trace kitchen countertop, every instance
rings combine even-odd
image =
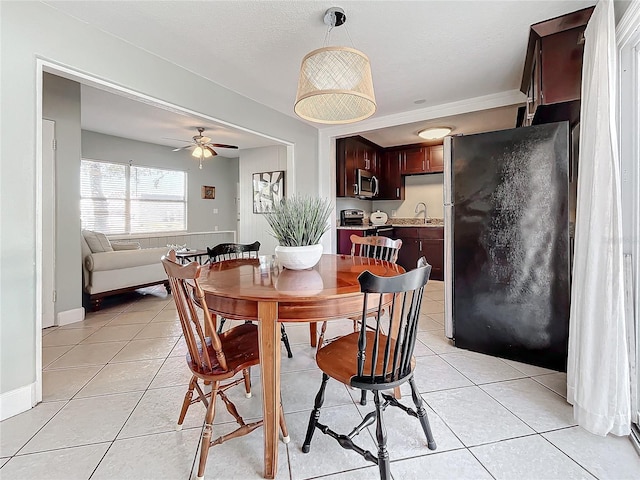
[[[432,218],[428,220],[428,223],[422,223],[422,219],[410,218],[390,218],[385,225],[373,225],[368,223],[368,222],[360,226],[337,226],[337,229],[362,230],[367,230],[372,229],[378,226],[407,227],[416,227],[423,228],[444,227],[444,220],[440,218]]]

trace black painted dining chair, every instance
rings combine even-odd
[[[207,252],[209,256],[208,264],[226,260],[245,258],[258,258],[259,249],[261,244],[258,240],[250,244],[226,243],[222,243],[215,246],[213,248],[207,247]],[[284,326],[281,322],[281,339],[286,349],[288,358],[292,358],[293,356],[287,334]],[[226,320],[224,317],[219,317],[218,333],[221,333]]]
[[[383,413],[388,406],[395,406],[419,420],[426,438],[428,448],[435,451],[436,445],[431,430],[423,400],[418,391],[413,377],[415,365],[413,353],[417,336],[419,314],[425,286],[429,278],[431,267],[422,256],[416,269],[394,277],[379,277],[368,271],[363,272],[358,278],[364,299],[360,329],[324,345],[316,353],[316,363],[323,373],[320,388],[316,396],[302,449],[303,453],[308,453],[316,429],[338,441],[343,448],[352,450],[379,466],[380,479],[390,479],[390,460],[386,444],[387,440],[386,429],[383,420]],[[373,392],[375,407],[349,434],[339,434],[320,422],[321,408],[324,402],[325,390],[329,377],[354,388]],[[375,422],[375,435],[378,449],[377,456],[354,443],[353,438]],[[416,410],[404,405],[391,395],[382,392],[398,387],[408,381]],[[367,327],[366,319],[370,311],[367,307],[370,294],[379,296],[374,330]],[[393,294],[388,316],[382,316],[383,301],[388,301],[388,294]],[[382,331],[391,332],[386,336]]]
[[[350,239],[352,243],[351,256],[366,257],[396,263],[399,251],[403,243],[401,239],[393,239],[382,236],[368,236],[364,237],[357,235],[351,235]],[[318,343],[318,349],[322,346],[325,336],[328,322],[324,321],[321,326],[320,337]],[[353,331],[356,332],[361,321],[361,317],[348,317],[353,323]],[[362,391],[360,405],[366,405],[366,391]],[[377,312],[369,311],[366,318],[375,317]],[[384,309],[381,313],[385,313]]]

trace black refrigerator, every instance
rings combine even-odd
[[[557,370],[566,370],[570,297],[569,228],[569,122],[561,122],[465,136],[446,137],[445,142],[444,196],[445,214],[445,331],[457,347]]]

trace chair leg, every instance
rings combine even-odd
[[[193,376],[189,384],[188,390],[185,395],[182,407],[176,427],[177,432],[178,431],[182,430],[182,425],[184,421],[187,411],[191,403],[193,392],[195,388],[195,384],[197,381],[197,377]]]
[[[306,435],[302,448],[303,453],[308,453],[310,449],[310,445],[320,414],[320,408],[322,407],[324,400],[324,396],[326,385],[329,379],[327,374],[323,373],[322,382],[319,390],[315,398],[314,408],[311,414]]]
[[[248,368],[243,370],[244,383],[245,387],[245,397],[247,398],[251,398],[252,394],[251,389],[251,378],[250,369]]]
[[[360,403],[362,406],[366,406],[367,402],[367,391],[365,390],[361,390],[361,398]]]
[[[390,471],[390,465],[389,454],[386,447],[387,439],[386,429],[383,420],[383,411],[379,391],[375,390],[374,392],[374,400],[376,408],[376,439],[378,446],[378,465],[381,480],[388,480],[391,478]]]
[[[288,429],[286,425],[286,421],[284,415],[282,404],[280,404],[279,413],[279,422],[282,435],[282,437],[283,443],[287,444],[290,442],[290,438],[288,433]]]
[[[428,447],[431,451],[436,449],[436,443],[432,434],[426,410],[424,407],[424,402],[422,398],[419,394],[413,378],[412,377],[409,381],[412,393],[412,397],[416,407],[416,411],[419,420],[422,426],[424,432],[427,439]]]
[[[287,354],[288,358],[292,358],[293,356],[290,345],[288,337],[285,330],[284,324],[281,324],[281,339],[287,351]]]
[[[224,324],[226,320],[224,317],[220,317],[219,315],[219,324],[217,332],[218,334],[222,333],[222,331]]]
[[[215,415],[215,409],[216,399],[219,383],[220,382],[213,382],[211,395],[205,418],[205,425],[202,436],[201,443],[201,448],[198,471],[197,480],[203,480],[207,459],[209,449],[211,444],[212,426]]]

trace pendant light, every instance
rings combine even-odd
[[[294,111],[301,118],[314,122],[326,124],[344,124],[360,121],[372,116],[376,109],[376,103],[369,59],[365,54],[354,48],[334,46],[326,46],[306,54],[302,61]],[[336,6],[325,11],[324,22],[328,27],[325,43],[332,29],[347,22],[344,10]]]

